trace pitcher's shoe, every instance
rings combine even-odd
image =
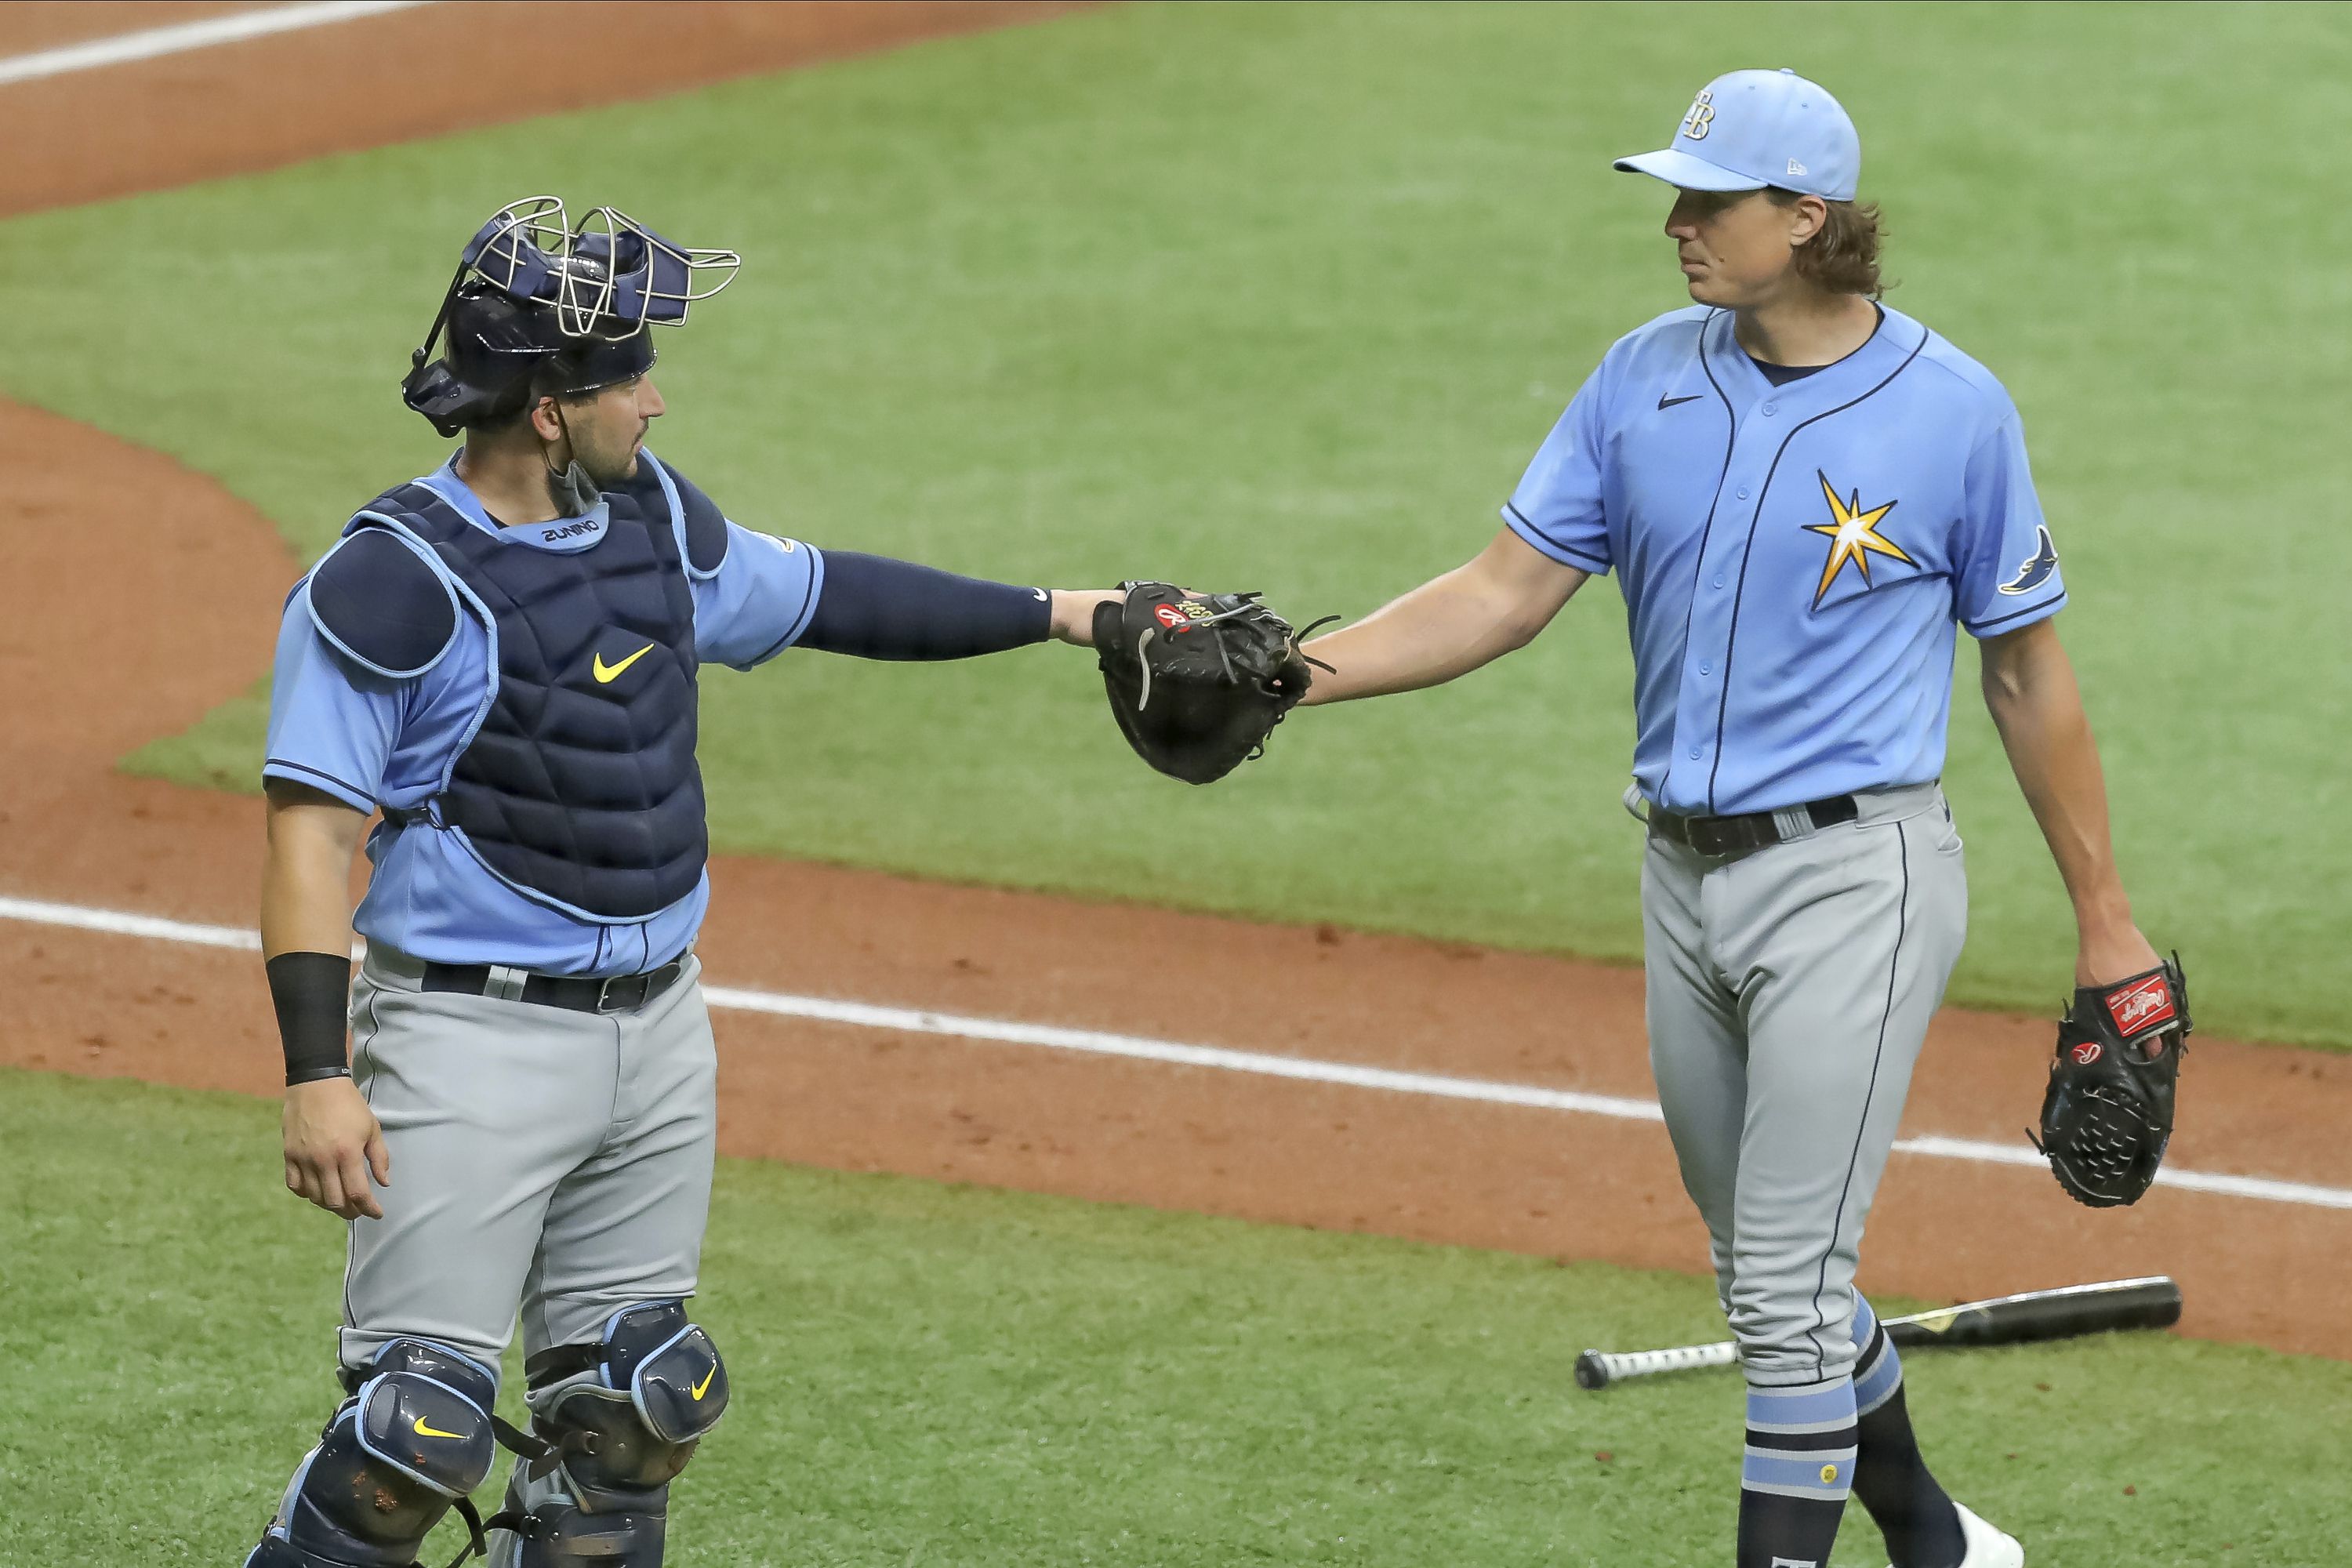
[[[2021,1546],[2016,1540],[1983,1520],[1965,1506],[1954,1503],[1961,1527],[1967,1552],[1958,1568],[2024,1568],[2025,1558]]]

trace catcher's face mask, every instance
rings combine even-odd
[[[656,357],[645,329],[683,323],[693,303],[714,295],[732,280],[740,260],[732,251],[681,248],[610,206],[593,208],[571,225],[559,197],[518,200],[496,213],[467,243],[431,328],[403,384],[404,401],[450,437],[467,425],[512,414],[536,395],[579,395],[643,376]],[[442,359],[431,357],[446,330],[448,344]]]

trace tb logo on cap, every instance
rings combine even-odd
[[[1711,101],[1711,89],[1703,89],[1697,95],[1682,126],[1683,135],[1691,140],[1704,140],[1708,133],[1715,113]]]

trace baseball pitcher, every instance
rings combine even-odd
[[[1054,638],[1091,647],[1095,608],[1122,596],[1004,585],[746,530],[641,443],[663,412],[650,328],[675,326],[734,276],[732,253],[683,248],[608,207],[571,223],[553,197],[504,207],[470,238],[403,390],[407,405],[464,445],[443,467],[371,500],[288,599],[278,647],[266,765],[268,854],[260,930],[285,1052],[284,1172],[289,1189],[351,1223],[339,1363],[345,1397],[298,1468],[247,1568],[408,1568],[428,1531],[454,1505],[497,1568],[655,1568],[663,1559],[669,1487],[730,1400],[719,1349],[690,1316],[713,1167],[715,1053],[692,947],[709,900],[704,792],[696,759],[698,668],[708,660],[747,670],[795,646],[884,659],[961,658]],[[520,1311],[527,1354],[529,1432],[493,1416],[499,1359]],[[519,1454],[502,1509],[484,1521],[469,1503],[502,1443]],[[353,919],[346,877],[370,813],[368,888]],[[349,955],[354,926],[368,944],[355,984]]]
[[[1993,374],[1925,326],[1879,303],[1877,209],[1856,202],[1861,147],[1851,119],[1825,89],[1786,70],[1738,70],[1699,91],[1668,148],[1616,163],[1676,187],[1665,225],[1693,304],[1642,325],[1610,348],[1537,454],[1481,555],[1305,650],[1321,665],[1308,705],[1423,688],[1454,679],[1529,642],[1591,575],[1616,573],[1629,614],[1638,726],[1627,808],[1643,821],[1646,1007],[1654,1075],[1685,1184],[1710,1230],[1714,1269],[1748,1383],[1737,1568],[1814,1568],[1828,1562],[1848,1495],[1859,1495],[1903,1568],[2020,1568],[2021,1547],[1946,1495],[1922,1460],[1906,1412],[1898,1356],[1853,1285],[1857,1250],[1926,1032],[1962,945],[1967,905],[1961,840],[1940,787],[1958,626],[1980,640],[1984,698],[2077,912],[2076,996],[2042,1124],[2059,1179],[2085,1202],[2130,1202],[2151,1180],[2171,1119],[2171,1076],[2188,1022],[2180,979],[2136,928],[2114,863],[2099,759],[2053,619],[2068,595],[2032,481],[2017,409]]]

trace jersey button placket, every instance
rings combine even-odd
[[[1693,799],[1703,799],[1706,762],[1722,740],[1717,731],[1721,680],[1717,673],[1729,636],[1731,596],[1727,591],[1733,568],[1748,531],[1745,503],[1752,497],[1752,483],[1732,486],[1724,493],[1727,505],[1699,565],[1708,589],[1693,606],[1677,704],[1675,760],[1666,784],[1670,799],[1679,809],[1690,810]]]

